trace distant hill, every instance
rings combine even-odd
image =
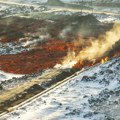
[[[44,4],[52,6],[64,6],[66,4],[62,2],[63,1],[57,0],[49,0]]]
[[[71,8],[84,9],[91,9],[91,7],[86,6],[78,4],[70,4],[72,3],[68,1],[68,3],[64,3],[66,2],[63,0],[47,0],[47,2],[41,4],[51,6],[56,6],[67,7]]]
[[[120,3],[120,0],[96,0],[96,2],[101,3]]]
[[[96,4],[102,6],[115,7],[120,7],[120,0],[96,0],[95,3]]]

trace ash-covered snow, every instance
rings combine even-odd
[[[120,58],[115,58],[104,64],[98,65],[85,71],[81,73],[78,72],[75,77],[71,79],[72,80],[63,85],[58,88],[56,88],[31,102],[2,117],[0,120],[120,120],[119,109],[120,111]]]
[[[0,71],[0,78],[1,76],[0,81],[0,87],[3,89],[0,89],[0,92],[2,92],[6,90],[10,90],[12,88],[16,88],[14,87],[19,86],[32,80],[40,75],[42,75],[42,73],[44,73],[48,70],[44,71],[39,71],[38,73],[27,75],[20,75],[14,74],[6,73],[2,71]]]
[[[21,17],[32,18],[30,17],[37,19],[39,18],[40,19],[42,15],[40,15],[40,13],[42,14],[43,12],[43,18],[47,15],[44,15],[44,13],[48,13],[54,15],[53,17],[59,15],[72,15],[76,13],[80,14],[79,15],[88,14],[92,14],[92,13],[97,16],[98,19],[103,22],[113,22],[119,20],[120,20],[120,14],[119,16],[120,10],[120,8],[119,7],[99,6],[93,5],[93,9],[85,11],[83,8],[82,12],[84,14],[81,14],[81,9],[76,9],[74,10],[65,8],[55,7],[50,7],[42,5],[40,4],[48,1],[46,0],[25,0],[27,1],[21,0],[5,0],[4,2],[8,3],[6,4],[2,4],[0,1],[0,17],[4,17],[17,16]],[[61,1],[70,3],[77,2],[79,1],[75,0],[61,0]],[[85,1],[87,4],[87,1],[91,1],[92,0],[87,0]],[[88,5],[89,8],[92,5]],[[115,2],[113,1],[112,1],[113,3]],[[13,5],[15,3],[16,5]],[[10,5],[9,3],[10,1]],[[17,3],[18,5],[17,7]]]
[[[4,2],[8,4],[1,3],[1,0],[0,2],[0,17],[4,17],[17,16],[21,17],[26,14],[29,14],[35,12],[41,12],[47,10],[48,10],[48,8],[44,6],[36,5],[29,4],[31,5],[28,4],[30,3],[22,4],[25,2],[21,2],[19,3],[15,2],[15,6],[14,3],[14,2],[9,4],[8,2],[4,1]],[[18,7],[17,5],[18,4]]]
[[[0,55],[7,54],[15,54],[28,50],[25,46],[24,48],[24,44],[26,43],[20,42],[11,42],[9,43],[0,43]]]

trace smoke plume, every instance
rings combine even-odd
[[[77,45],[77,44],[79,45],[84,44],[81,46],[84,46],[83,49],[76,54],[77,53],[73,50],[71,50],[73,51],[69,50],[67,55],[64,59],[62,63],[63,65],[68,64],[71,62],[73,63],[77,63],[78,61],[82,61],[81,62],[86,60],[91,61],[95,59],[96,61],[99,57],[100,58],[110,49],[111,49],[114,44],[118,41],[119,41],[120,37],[120,22],[118,22],[114,24],[112,29],[109,31],[104,34],[106,35],[102,35],[97,38],[99,39],[91,38],[93,39],[89,40],[89,44],[87,45],[85,45],[86,43],[87,42],[83,43],[85,40],[81,39],[80,41],[74,43]]]
[[[68,33],[72,31],[72,27],[70,26],[68,26],[64,28],[61,32],[59,36],[61,39],[65,39]]]

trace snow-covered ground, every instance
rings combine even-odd
[[[48,13],[48,12],[53,14],[56,15],[73,15],[73,13],[75,13],[79,12],[80,15],[81,13],[81,8],[80,10],[75,9],[75,10],[65,8],[55,7],[57,8],[53,7],[49,7],[49,8],[42,5],[41,7],[40,4],[40,3],[47,2],[47,0],[25,0],[27,1],[21,0],[12,0],[14,1],[8,0],[0,0],[0,15],[1,17],[18,16],[30,18],[33,17],[33,18],[37,18],[37,16],[34,16],[34,14],[38,13],[38,17],[39,16],[39,14],[43,12],[43,11]],[[120,14],[119,16],[120,10],[120,8],[116,7],[111,7],[103,6],[105,7],[99,6],[93,6],[93,11],[92,9],[90,10],[84,10],[83,8],[83,14],[91,14],[93,12],[94,14],[98,14],[100,19],[101,18],[102,18],[101,21],[104,22],[109,21],[109,22],[118,20],[119,18],[120,20]],[[64,2],[72,3],[72,1],[78,1],[76,0],[61,0]],[[8,4],[5,4],[7,5],[1,3],[1,1],[8,3]],[[14,3],[16,4],[20,4],[20,6],[13,5]],[[86,0],[86,2],[88,1],[92,1],[90,0]],[[114,2],[116,3],[116,1],[111,1]],[[106,16],[104,19],[105,14]],[[9,4],[10,1],[11,4]],[[88,5],[89,7],[91,6],[89,5]],[[27,13],[27,17],[26,15]]]
[[[116,58],[104,64],[102,64],[83,72],[78,74],[68,82],[62,86],[51,91],[23,106],[8,114],[1,118],[0,119],[1,120],[120,120],[119,109],[120,111],[120,62],[120,58]]]
[[[18,2],[22,3],[20,2],[24,3],[22,2],[26,3],[37,2],[43,3],[49,1],[47,0],[25,0],[27,1],[23,0],[4,0],[7,1]],[[67,2],[78,1],[76,0],[62,0],[60,1]],[[0,0],[0,1],[4,1],[2,0]]]
[[[36,1],[43,2],[47,2],[49,0],[25,0],[27,1],[21,0],[5,0],[6,1],[20,2],[29,2]],[[118,0],[93,0],[95,2],[99,2],[110,3],[108,2],[115,3],[120,3],[120,1]],[[73,2],[76,1],[74,2],[79,1],[77,0],[62,0],[60,1],[67,2]],[[84,1],[88,1],[87,2],[92,0],[84,0]],[[82,0],[78,0],[80,1],[82,1]],[[0,0],[2,1],[4,1],[2,0]]]
[[[115,23],[116,21],[120,21],[120,16],[109,15],[103,14],[94,14],[94,15],[99,21],[105,23],[103,22],[111,23],[111,22]]]
[[[0,70],[0,82],[6,80],[13,79],[11,78],[16,77],[17,78],[18,77],[22,77],[24,75],[20,75],[8,73],[5,72]]]
[[[28,49],[24,47],[24,44],[26,43],[22,42],[11,42],[9,43],[0,43],[0,55],[7,54],[15,54],[28,50]]]
[[[11,3],[8,2],[8,3],[4,1],[3,2],[3,3],[0,1],[0,17],[8,17],[13,16],[17,15],[15,16],[22,14],[21,17],[24,13],[25,14],[36,12],[41,12],[48,9],[46,8],[48,7],[38,5],[30,4],[29,6],[29,3],[23,4],[25,2],[16,3],[18,2],[13,3],[9,2]],[[3,4],[5,3],[6,3],[8,4]]]

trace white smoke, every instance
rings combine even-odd
[[[64,59],[62,63],[64,65],[69,64],[69,62],[73,62],[73,60],[75,64],[76,63],[79,61],[90,60],[96,59],[102,57],[105,53],[107,51],[120,39],[120,22],[118,22],[114,24],[112,29],[110,31],[106,32],[106,34],[99,37],[97,38],[99,39],[94,39],[90,40],[90,45],[85,47],[80,51],[79,52],[77,55],[73,54],[74,51],[70,51],[69,49],[67,56]],[[81,41],[83,41],[82,39]],[[78,44],[80,44],[79,42]],[[77,42],[76,43],[77,45]]]

